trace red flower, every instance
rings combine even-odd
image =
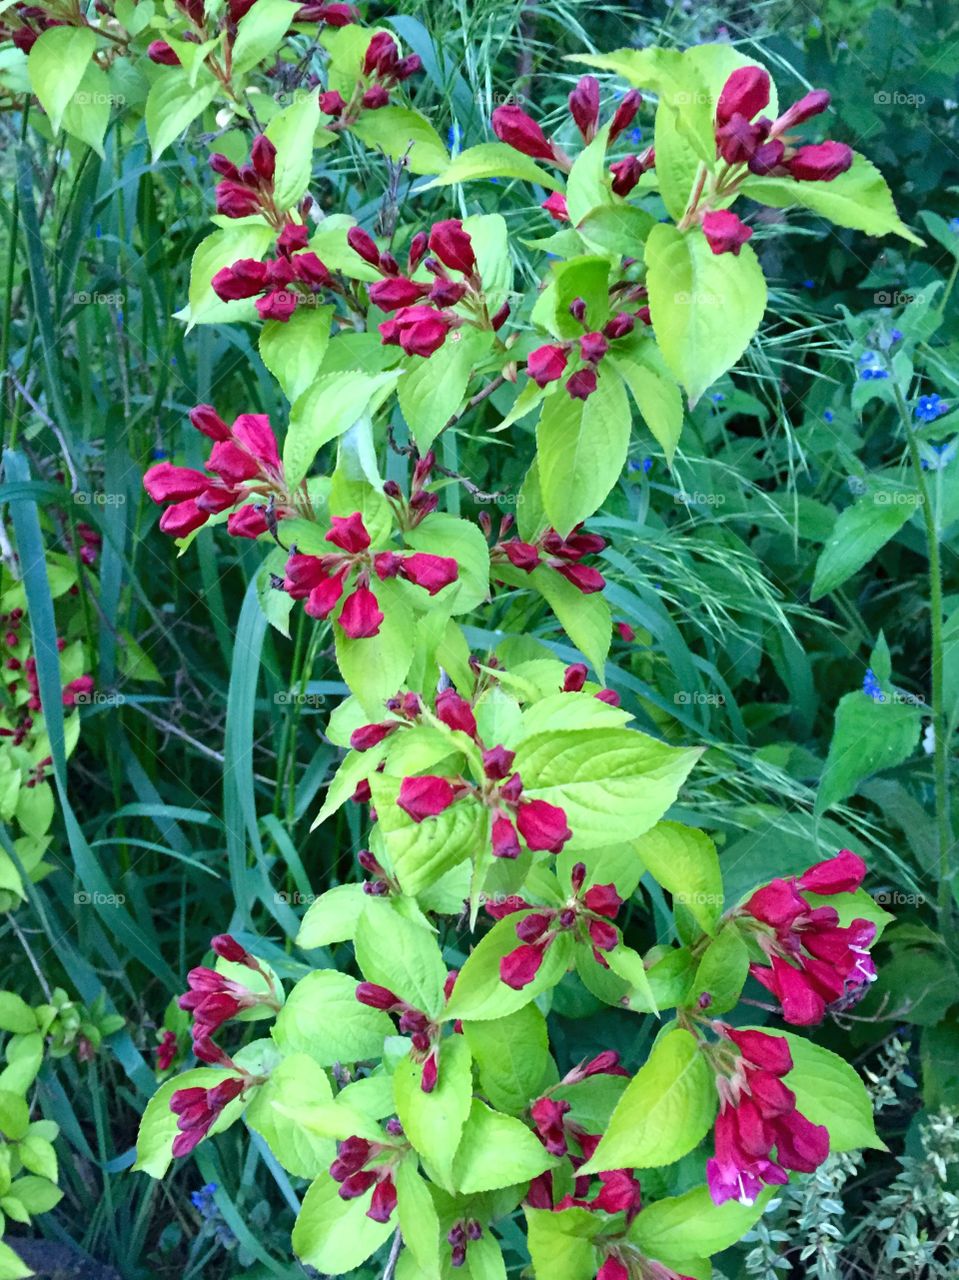
[[[415,282],[402,276],[397,276],[373,283],[368,288],[370,300],[383,311],[391,311],[409,306],[419,301],[430,292],[430,285]]]
[[[156,40],[149,44],[146,52],[149,59],[153,62],[160,65],[175,66],[180,65],[180,59],[176,52],[166,41]]]
[[[210,478],[202,473],[190,468],[176,466],[167,462],[161,462],[149,469],[144,476],[144,487],[153,501],[158,503],[181,500],[196,497],[211,485]]]
[[[595,136],[599,120],[600,102],[600,87],[598,81],[592,75],[585,75],[579,81],[568,98],[570,112],[585,142],[589,144]]]
[[[566,389],[571,398],[585,400],[594,393],[597,387],[597,375],[593,369],[581,369],[572,375],[566,382]]]
[[[341,115],[347,104],[345,100],[339,92],[334,90],[320,93],[318,101],[321,112],[330,116],[335,117]]]
[[[596,1280],[629,1280],[629,1272],[623,1261],[612,1255],[608,1255],[597,1272]]]
[[[532,1105],[530,1111],[531,1116],[541,1141],[549,1154],[560,1156],[567,1154],[568,1146],[564,1126],[564,1117],[571,1109],[571,1104],[565,1100],[556,1100],[541,1096]]]
[[[850,168],[854,157],[851,148],[842,143],[828,141],[818,144],[803,146],[789,159],[784,162],[787,170],[796,179],[802,181],[831,181]]]
[[[631,125],[643,100],[640,92],[634,89],[626,93],[618,105],[610,123],[609,138],[610,146],[621,132]]]
[[[582,690],[586,681],[588,673],[586,665],[582,663],[575,663],[567,667],[564,674],[564,681],[561,692],[578,692]]]
[[[750,123],[745,116],[736,113],[723,125],[716,130],[717,149],[721,157],[730,164],[747,163],[763,143],[769,132],[769,121]]]
[[[347,598],[343,605],[337,620],[344,633],[352,639],[368,638],[377,635],[384,618],[374,594],[368,587],[358,586]]]
[[[547,947],[543,944],[524,944],[510,952],[501,959],[499,969],[500,977],[504,984],[515,990],[520,990],[533,981],[541,966]]]
[[[358,727],[350,734],[350,748],[359,752],[364,752],[373,748],[397,730],[400,726],[399,721],[385,721]]]
[[[227,523],[228,532],[233,536],[255,539],[269,531],[269,525],[265,513],[265,508],[259,504],[249,504],[230,514]]]
[[[704,234],[713,254],[722,254],[730,251],[734,256],[738,256],[743,245],[753,234],[753,229],[741,221],[737,215],[728,210],[708,212],[704,214],[702,224]]]
[[[572,836],[564,810],[543,800],[532,800],[519,804],[516,821],[519,831],[528,847],[532,851],[548,851],[557,854]]]
[[[424,304],[400,308],[394,319],[380,323],[379,328],[383,343],[387,345],[400,345],[406,354],[427,357],[443,345],[449,330],[454,324],[455,318]]]
[[[174,1092],[169,1103],[170,1109],[177,1117],[178,1133],[172,1142],[172,1153],[174,1157],[184,1156],[194,1149],[208,1133],[227,1105],[241,1095],[246,1085],[246,1077],[237,1076],[228,1078],[209,1089],[198,1087],[183,1089]]]
[[[511,820],[504,813],[499,813],[493,820],[491,833],[492,851],[494,857],[501,858],[514,859],[518,857],[521,851],[516,830]]]
[[[368,982],[362,982],[357,985],[355,992],[356,999],[361,1003],[369,1007],[383,1011],[393,1011],[406,1008],[406,1004],[390,990],[379,985]]]
[[[464,732],[471,738],[475,738],[477,733],[477,724],[471,705],[454,690],[449,688],[439,694],[435,703],[435,714],[447,727]]]
[[[389,1220],[397,1204],[397,1193],[391,1176],[388,1173],[377,1182],[373,1194],[370,1207],[367,1211],[366,1216],[377,1222],[385,1223]]]
[[[605,588],[605,580],[597,570],[589,566],[578,564],[556,564],[554,568],[584,594],[589,594],[601,591]]]
[[[566,198],[560,193],[554,192],[542,203],[541,207],[555,220],[559,222],[568,221],[569,217]]]
[[[458,271],[465,275],[471,275],[476,267],[476,260],[470,237],[463,229],[461,220],[449,219],[433,225],[429,235],[428,245],[431,252],[449,269]]]
[[[609,167],[613,178],[612,189],[615,194],[624,197],[636,186],[645,170],[641,160],[635,155],[630,155],[614,163]]]
[[[600,362],[607,352],[609,345],[606,337],[601,332],[589,332],[580,337],[579,342],[580,352],[582,359],[594,365]]]
[[[820,862],[807,869],[798,880],[799,887],[806,891],[821,895],[829,895],[837,893],[853,892],[861,886],[867,869],[864,860],[848,849],[843,849],[834,857]]]
[[[419,823],[430,817],[437,816],[454,803],[455,795],[452,786],[447,778],[433,775],[403,778],[401,785],[397,803],[415,822]]]
[[[459,570],[457,561],[450,557],[445,557],[424,553],[413,553],[402,558],[398,567],[399,576],[425,589],[431,597],[434,596],[457,579]]]
[[[513,565],[529,573],[540,564],[540,551],[535,545],[514,539],[500,544],[503,552]]]
[[[504,105],[493,111],[491,120],[493,131],[498,139],[520,152],[535,159],[554,160],[554,149],[537,123],[518,106]]]
[[[777,135],[787,132],[799,124],[823,112],[830,104],[831,96],[827,90],[812,90],[795,103],[775,121],[774,130]]]
[[[357,554],[367,549],[370,545],[370,539],[360,512],[354,512],[349,517],[331,516],[331,528],[325,536],[325,540],[352,554]]]
[[[751,120],[768,105],[770,97],[770,79],[768,73],[761,67],[753,65],[738,68],[728,77],[718,99],[716,111],[716,124],[725,125],[735,113],[744,116],[747,120]]]

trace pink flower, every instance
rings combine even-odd
[[[383,311],[391,311],[409,306],[419,301],[430,292],[430,285],[415,282],[401,275],[376,282],[368,287],[369,299]]]
[[[430,232],[428,243],[430,251],[449,269],[458,271],[465,275],[471,275],[476,267],[476,260],[470,237],[463,229],[461,220],[450,219],[434,224]]]
[[[432,598],[447,586],[457,580],[459,570],[457,561],[450,557],[445,557],[424,553],[415,553],[402,558],[398,568],[399,576],[426,590]]]
[[[261,504],[250,504],[240,508],[228,516],[227,529],[231,536],[255,539],[268,532],[269,527],[264,508]]]
[[[247,451],[262,466],[279,471],[281,463],[276,439],[267,414],[241,414],[235,420],[231,428],[233,439]]]
[[[813,90],[806,94],[783,113],[775,122],[774,128],[775,134],[781,134],[787,132],[796,126],[826,110],[831,100],[831,95],[826,90]]]
[[[200,510],[194,500],[187,500],[172,505],[165,510],[159,522],[160,530],[175,537],[184,537],[202,526],[209,517],[209,513]]]
[[[610,146],[621,133],[631,125],[643,100],[640,92],[634,89],[626,93],[618,105],[610,123],[609,140]]]
[[[176,52],[166,41],[157,40],[150,43],[146,51],[149,59],[153,62],[160,65],[175,66],[180,65],[180,59]]]
[[[791,158],[785,161],[785,166],[793,178],[802,181],[831,181],[850,168],[854,159],[852,150],[845,144],[829,141],[801,147]]]
[[[400,727],[400,721],[385,721],[358,727],[350,734],[350,748],[359,752],[364,752],[373,748],[392,734]]]
[[[565,812],[560,808],[542,800],[532,800],[520,804],[517,810],[516,822],[521,836],[531,851],[547,851],[557,854],[572,836],[572,832],[568,826]]]
[[[537,123],[518,106],[504,105],[493,111],[491,120],[493,131],[498,139],[520,152],[535,159],[554,160],[554,149]]]
[[[581,369],[572,375],[566,382],[566,389],[571,398],[585,400],[594,393],[597,387],[597,375],[593,369]]]
[[[564,675],[563,692],[578,692],[582,690],[588,675],[588,669],[584,663],[576,663],[566,667]]]
[[[753,235],[753,229],[741,221],[737,215],[728,210],[706,212],[703,217],[702,224],[703,231],[712,252],[716,255],[729,252],[738,257],[743,244]]]
[[[568,1147],[564,1124],[564,1118],[571,1109],[571,1104],[565,1100],[555,1100],[548,1097],[540,1097],[531,1106],[530,1113],[540,1139],[549,1154],[560,1156],[567,1154]]]
[[[555,220],[559,222],[569,221],[569,216],[566,198],[560,192],[554,192],[542,203],[541,207]]]
[[[379,608],[376,597],[368,587],[358,586],[347,598],[343,605],[337,620],[339,625],[346,635],[353,639],[369,638],[378,634],[384,617]]]
[[[447,778],[433,775],[403,778],[401,785],[397,803],[417,824],[428,818],[437,816],[454,803],[455,795],[452,786]]]
[[[347,233],[347,241],[350,247],[365,261],[369,264],[378,267],[380,262],[380,253],[372,237],[360,227],[351,227]]]
[[[643,164],[636,155],[630,155],[614,163],[609,167],[613,178],[612,189],[615,194],[624,197],[637,185],[645,170]]]
[[[167,462],[161,462],[152,467],[145,473],[143,483],[148,494],[154,502],[160,503],[198,497],[211,484],[210,478],[202,473],[190,468],[176,466]]]
[[[325,540],[351,554],[357,554],[367,549],[370,545],[370,539],[360,512],[355,512],[346,517],[331,516],[331,528],[325,536]]]
[[[801,889],[820,895],[853,892],[861,886],[867,869],[864,860],[848,849],[842,849],[837,856],[815,864],[804,872],[797,882]]]
[[[505,814],[501,813],[493,818],[491,836],[493,857],[513,859],[518,857],[521,851],[516,830],[511,820]]]
[[[750,121],[768,105],[770,97],[770,79],[768,73],[761,67],[753,65],[738,68],[728,77],[718,99],[716,111],[716,120],[719,125],[725,125],[734,114],[740,114]]]
[[[609,344],[604,334],[597,332],[589,332],[580,337],[579,342],[580,352],[582,359],[594,365],[600,362],[608,350]]]
[[[225,440],[230,438],[230,429],[223,419],[217,414],[212,405],[202,404],[191,410],[189,416],[192,425],[203,434],[214,440]]]
[[[297,292],[282,288],[271,290],[256,301],[255,306],[261,319],[282,322],[288,321],[301,299],[301,295]]]
[[[394,319],[380,324],[378,329],[385,345],[400,345],[406,354],[427,357],[443,345],[449,330],[455,324],[452,317],[424,304],[399,308]]]
[[[246,1085],[245,1077],[238,1076],[228,1078],[209,1089],[198,1087],[188,1088],[175,1091],[170,1098],[169,1108],[177,1117],[178,1133],[173,1141],[172,1150],[173,1157],[181,1157],[191,1152],[208,1133],[227,1105],[241,1095]]]

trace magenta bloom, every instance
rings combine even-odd
[[[706,212],[702,222],[703,231],[712,252],[717,255],[729,252],[737,257],[743,245],[753,234],[753,228],[748,226],[735,214],[728,210]]]

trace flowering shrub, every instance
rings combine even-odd
[[[300,1261],[328,1275],[359,1268],[392,1236],[405,1280],[459,1270],[504,1276],[505,1224],[521,1209],[535,1273],[615,1280],[709,1276],[711,1256],[739,1240],[760,1217],[774,1187],[820,1167],[830,1154],[878,1145],[866,1090],[843,1058],[791,1031],[852,1008],[876,973],[869,951],[888,917],[862,889],[866,863],[848,848],[740,899],[726,896],[716,846],[677,801],[702,752],[634,729],[604,675],[609,646],[634,642],[633,628],[613,621],[602,566],[617,548],[587,526],[625,469],[636,417],[672,460],[686,413],[743,354],[763,319],[767,287],[752,244],[758,207],[807,209],[849,229],[912,240],[878,171],[841,142],[806,142],[793,131],[825,113],[829,95],[815,90],[781,111],[769,72],[728,45],[622,51],[581,60],[631,86],[609,110],[598,78],[585,74],[569,96],[569,122],[551,138],[526,109],[508,103],[491,112],[491,140],[451,155],[433,125],[403,99],[422,64],[387,30],[362,28],[350,5],[258,0],[214,10],[184,2],[142,24],[130,5],[108,38],[87,20],[15,4],[3,15],[51,124],[99,147],[95,115],[72,111],[76,91],[105,92],[128,54],[149,83],[144,120],[156,158],[214,104],[233,125],[228,150],[210,155],[212,232],[196,247],[183,319],[190,325],[253,324],[260,356],[290,405],[282,426],[250,406],[229,425],[214,405],[196,405],[190,421],[212,444],[202,468],[164,458],[143,481],[183,553],[208,524],[263,547],[259,607],[284,635],[296,601],[333,650],[347,693],[325,728],[341,755],[315,823],[349,805],[367,879],[322,893],[303,915],[296,944],[313,962],[289,988],[265,958],[229,933],[211,939],[212,963],[191,970],[179,1009],[191,1016],[193,1068],[167,1076],[182,1055],[174,1016],[155,1047],[162,1082],[142,1117],[137,1167],[156,1177],[241,1118],[291,1176],[308,1181],[291,1242]],[[428,219],[429,200],[413,206],[418,222],[378,236],[342,212],[319,219],[309,189],[316,149],[360,145],[427,179],[415,194],[456,187],[464,216]],[[453,486],[479,492],[444,446],[478,404],[495,397],[498,427],[525,467],[515,517],[466,519],[444,498]],[[523,232],[548,258],[535,282],[518,279],[505,217],[468,211],[475,182],[526,183],[543,209]],[[319,23],[326,82],[298,87],[291,105],[250,103],[249,78]],[[583,991],[636,1030],[629,1056],[610,1049],[564,1064],[563,1023],[573,993]],[[508,632],[511,603],[532,596],[546,602],[561,638],[550,648]],[[625,154],[625,139],[654,95],[654,145]],[[658,888],[654,946],[638,882],[645,874]],[[748,981],[767,1022],[753,1027],[741,1001]],[[269,1036],[244,1037],[249,1022],[269,1022]]]

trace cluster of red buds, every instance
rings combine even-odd
[[[355,1199],[373,1188],[370,1206],[365,1215],[376,1222],[387,1223],[396,1208],[397,1196],[393,1175],[393,1165],[400,1149],[395,1144],[370,1142],[358,1136],[352,1136],[339,1143],[337,1156],[330,1167],[331,1177],[339,1184],[339,1196],[345,1200]],[[398,1136],[402,1131],[396,1119],[387,1122],[386,1131],[392,1136]]]
[[[286,223],[286,211],[278,208],[275,201],[275,189],[276,147],[265,135],[260,134],[253,140],[249,161],[239,167],[219,152],[209,157],[210,168],[221,178],[215,189],[217,214],[234,219],[260,215],[279,231]]]
[[[321,92],[319,96],[320,109],[342,126],[353,124],[364,110],[377,110],[389,104],[391,90],[422,70],[421,58],[414,54],[401,58],[394,38],[388,32],[378,32],[372,38],[366,50],[362,67],[362,76],[348,102],[337,89]]]
[[[576,940],[590,946],[594,959],[604,968],[608,966],[603,953],[616,947],[620,939],[619,931],[610,921],[616,917],[623,901],[612,884],[593,885],[585,889],[586,866],[577,862],[571,871],[572,895],[563,907],[533,907],[515,896],[502,905],[486,904],[487,911],[497,919],[520,910],[529,911],[514,927],[521,944],[500,960],[500,978],[508,986],[518,991],[534,980],[550,947],[560,933],[572,933]]]
[[[469,1243],[479,1240],[483,1235],[483,1226],[476,1218],[458,1220],[454,1222],[447,1234],[447,1242],[450,1247],[450,1263],[453,1268],[462,1267],[466,1262]]]
[[[641,1206],[639,1185],[626,1169],[600,1173],[601,1190],[589,1201],[590,1181],[589,1176],[575,1176],[580,1166],[591,1158],[602,1136],[591,1133],[570,1119],[571,1104],[566,1100],[552,1098],[548,1092],[534,1101],[530,1109],[537,1135],[549,1154],[568,1158],[574,1173],[573,1192],[554,1205],[554,1181],[552,1171],[547,1171],[531,1181],[525,1200],[532,1208],[558,1210],[573,1206],[600,1209],[608,1213],[626,1212],[630,1221]],[[615,1051],[606,1050],[568,1071],[556,1087],[568,1086],[598,1075],[629,1076]]]
[[[178,1054],[178,1039],[176,1033],[170,1029],[165,1029],[162,1033],[160,1040],[154,1050],[156,1056],[157,1070],[163,1072],[171,1068]]]
[[[728,78],[717,101],[715,124],[717,155],[726,165],[713,194],[726,196],[745,175],[790,177],[798,181],[831,181],[850,168],[854,154],[847,145],[833,141],[796,146],[787,135],[791,129],[824,111],[829,106],[830,94],[822,90],[810,91],[773,121],[759,114],[769,105],[771,88],[769,74],[759,66],[749,65],[737,69]],[[713,253],[738,252],[752,234],[752,229],[728,209],[706,211],[701,214],[702,229]]]
[[[193,1051],[198,1060],[209,1065],[223,1067],[235,1073],[211,1088],[193,1087],[175,1091],[170,1098],[170,1109],[177,1117],[178,1132],[173,1143],[172,1154],[176,1157],[188,1155],[209,1132],[226,1106],[251,1087],[262,1083],[264,1078],[255,1076],[236,1064],[230,1056],[213,1042],[212,1035],[225,1023],[245,1009],[264,1006],[278,1012],[280,1003],[272,975],[230,935],[219,935],[211,939],[211,948],[217,956],[234,963],[241,964],[265,978],[268,991],[259,993],[206,967],[195,967],[188,975],[188,991],[178,999],[179,1007],[192,1013]]]
[[[161,531],[182,538],[200,527],[213,516],[257,495],[264,500],[231,511],[227,524],[228,532],[237,537],[255,538],[268,531],[274,531],[279,520],[294,513],[293,501],[287,490],[277,442],[266,414],[241,414],[229,427],[210,405],[199,405],[189,413],[194,428],[215,442],[205,466],[208,473],[162,461],[146,471],[143,486],[157,504],[169,503],[159,522]]]
[[[564,539],[554,528],[548,528],[533,542],[527,542],[519,538],[505,538],[513,524],[513,517],[507,515],[501,523],[497,542],[491,548],[490,556],[492,564],[507,562],[528,573],[543,565],[559,573],[584,594],[599,592],[605,587],[605,580],[598,570],[583,563],[584,556],[597,554],[605,548],[607,542],[599,535],[581,532],[583,524],[577,525]],[[483,512],[478,519],[488,538],[491,530],[488,513]]]
[[[12,746],[20,746],[36,728],[33,714],[42,711],[36,660],[30,650],[30,640],[23,609],[18,607],[0,615],[0,649],[6,650],[6,656],[2,661],[2,680],[8,717],[14,722],[9,727],[0,725],[0,738],[10,738]],[[61,697],[63,708],[70,709],[89,698],[94,689],[94,677],[85,674],[67,683],[62,689]],[[30,789],[45,780],[46,770],[52,763],[52,758],[48,755],[37,763],[24,784]],[[26,683],[27,700],[16,703],[21,683]],[[67,640],[58,636],[57,647],[61,653],[66,647]]]
[[[277,256],[263,261],[251,258],[241,259],[217,272],[212,279],[211,286],[221,301],[231,301],[256,297],[256,309],[262,319],[287,322],[298,306],[314,304],[319,290],[334,287],[334,280],[325,265],[314,252],[308,250],[309,230],[305,224],[291,221],[284,226],[277,239]]]
[[[362,1004],[397,1016],[400,1033],[411,1037],[411,1056],[414,1062],[422,1064],[421,1089],[423,1093],[432,1093],[436,1087],[439,1071],[441,1026],[430,1019],[427,1014],[411,1005],[387,988],[370,982],[360,982],[355,990],[356,998]],[[449,997],[457,976],[457,970],[448,974],[445,985],[445,995]]]
[[[437,508],[440,496],[427,488],[436,463],[435,454],[430,450],[415,463],[410,485],[410,499],[405,498],[397,481],[387,481],[383,487],[383,492],[392,507],[398,526],[402,530],[407,531],[414,528]]]
[[[380,251],[371,237],[359,228],[352,228],[347,237],[350,245],[363,260],[378,270],[383,278],[368,287],[370,301],[382,310],[396,313],[378,326],[384,345],[399,345],[406,354],[428,357],[442,346],[451,330],[466,324],[497,331],[508,318],[509,306],[505,303],[492,318],[488,311],[471,238],[457,218],[435,223],[428,234],[421,231],[414,236],[408,252],[406,274],[401,273],[397,260],[391,253]],[[434,282],[413,280],[413,274],[421,264]]]
[[[768,966],[752,963],[750,973],[780,1001],[784,1020],[795,1025],[812,1025],[822,1021],[828,1006],[840,1010],[858,1001],[877,974],[868,950],[877,933],[873,921],[855,918],[848,927],[840,927],[838,911],[830,905],[813,906],[801,892],[824,896],[855,891],[863,881],[867,866],[856,854],[844,848],[837,856],[816,864],[798,878],[777,879],[755,893],[739,912],[757,922],[756,939],[768,959]]]
[[[324,539],[340,550],[321,556],[302,554],[293,547],[286,565],[286,576],[275,583],[295,599],[306,599],[305,609],[310,616],[325,619],[331,614],[352,581],[353,586],[343,603],[337,621],[344,634],[354,639],[377,636],[384,617],[370,583],[374,575],[382,581],[398,577],[424,589],[432,598],[458,578],[458,564],[454,558],[417,552],[374,551],[360,511],[345,517],[332,516],[332,526]]]
[[[314,23],[336,28],[350,24],[358,19],[357,11],[351,5],[343,3],[326,3],[309,0],[293,14],[292,24]],[[193,28],[182,35],[181,39],[188,43],[197,44],[207,39],[211,34],[203,0],[177,0],[177,7],[189,18]],[[239,21],[253,6],[256,0],[228,0],[226,8],[226,35],[231,44],[235,38]],[[154,40],[147,48],[147,57],[157,65],[181,66],[181,60],[175,49],[165,40]]]
[[[66,18],[58,17],[42,6],[18,0],[3,12],[3,19],[0,23],[0,41],[10,39],[15,47],[27,55],[41,34],[51,28],[68,24]]]
[[[814,1124],[796,1108],[796,1096],[782,1081],[793,1065],[788,1042],[782,1037],[751,1030],[739,1031],[719,1022],[711,1025],[723,1039],[708,1050],[717,1070],[716,1083],[720,1098],[720,1108],[715,1125],[715,1154],[707,1163],[707,1180],[712,1200],[719,1205],[733,1198],[744,1204],[753,1204],[764,1185],[786,1185],[789,1170],[812,1173],[829,1154],[828,1129]]]
[[[571,354],[574,362],[582,362],[566,381],[566,390],[571,398],[585,400],[597,389],[597,368],[609,350],[610,342],[624,337],[631,333],[635,325],[635,315],[624,311],[617,312],[600,331],[588,330],[585,300],[576,297],[569,307],[570,315],[583,326],[584,332],[578,339],[541,346],[530,353],[527,359],[527,375],[542,388],[564,376]]]
[[[420,775],[404,777],[400,786],[398,804],[416,824],[437,816],[464,797],[471,796],[490,811],[492,852],[494,857],[514,859],[521,853],[520,836],[531,852],[559,852],[571,836],[564,810],[539,799],[524,799],[522,777],[512,769],[516,754],[500,745],[487,748],[479,737],[476,720],[470,703],[450,687],[439,694],[435,704],[435,717],[449,728],[467,734],[481,749],[484,775],[481,782],[474,784],[459,776],[451,778],[439,775]],[[351,742],[355,749],[367,749],[404,723],[400,719],[363,727],[352,735]]]
[[[564,680],[560,691],[566,693],[581,692],[588,678],[588,669],[584,663],[573,663],[566,667],[564,674]],[[608,689],[601,689],[594,695],[597,700],[604,702],[611,706],[616,707],[620,706],[620,697],[615,691]]]

